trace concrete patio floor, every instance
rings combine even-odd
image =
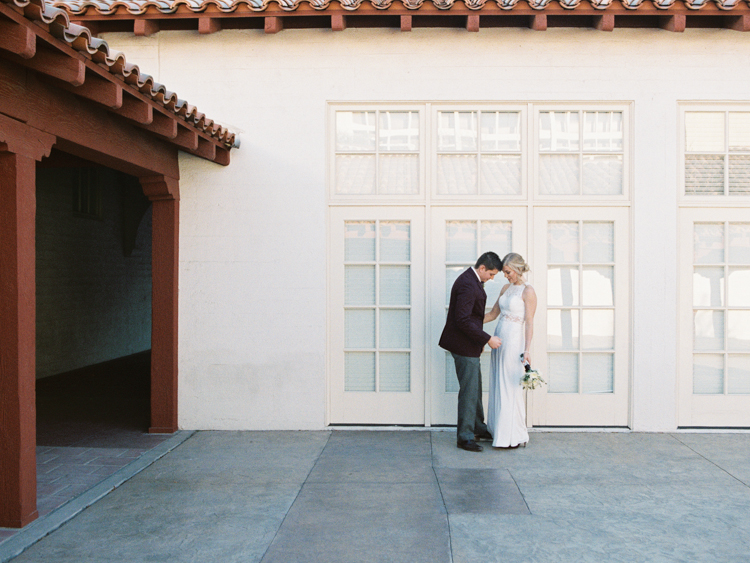
[[[233,562],[347,562],[470,563],[481,562],[742,562],[750,560],[750,434],[670,434],[533,432],[527,449],[497,450],[487,447],[480,455],[455,448],[455,431],[334,431],[312,432],[198,432],[14,559],[14,563]]]

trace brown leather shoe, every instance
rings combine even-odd
[[[460,441],[457,443],[457,447],[471,452],[483,452],[483,447],[478,444],[473,440],[468,440],[466,441]]]

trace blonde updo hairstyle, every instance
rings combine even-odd
[[[529,266],[522,257],[522,256],[516,253],[508,253],[503,259],[503,266],[506,266],[512,270],[517,273],[517,274],[521,280],[525,281],[524,274],[530,270]]]

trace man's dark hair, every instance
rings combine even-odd
[[[487,270],[502,270],[503,263],[500,257],[494,252],[489,251],[483,254],[479,257],[475,265],[476,270],[481,266],[484,265]]]

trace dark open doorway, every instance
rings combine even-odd
[[[152,290],[151,205],[136,178],[54,150],[37,167],[36,264],[37,447],[38,511],[43,515],[120,469],[165,439],[163,435],[149,434],[150,418]]]

